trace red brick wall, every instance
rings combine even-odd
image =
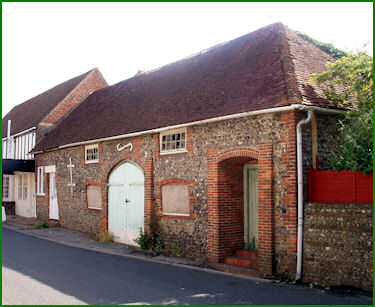
[[[271,276],[273,272],[273,267],[274,247],[275,243],[274,238],[274,202],[272,190],[274,174],[273,173],[273,142],[264,142],[259,145],[258,172],[258,234],[259,270]]]
[[[253,161],[247,158],[235,157],[223,161],[219,163],[218,179],[219,191],[219,212],[220,234],[224,248],[224,256],[228,256],[234,253],[238,249],[242,249],[244,246],[244,195],[243,172],[244,164],[248,164]]]
[[[42,120],[40,124],[54,125],[58,122],[64,117],[74,108],[80,103],[89,95],[93,92],[100,89],[107,87],[108,85],[101,74],[98,69],[95,68],[86,78],[82,80],[80,84],[75,87],[51,112]],[[48,131],[48,127],[47,130],[43,129],[39,129],[38,134],[38,140],[42,135],[40,134]]]
[[[251,162],[255,162],[258,157],[258,151],[247,148],[239,148],[220,153],[212,149],[208,149],[207,164],[207,185],[208,217],[208,260],[216,262],[222,261],[224,257],[231,254],[237,249],[243,248],[244,241],[243,224],[243,165]]]

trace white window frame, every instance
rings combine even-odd
[[[18,176],[17,195],[17,199],[20,200],[27,200],[28,198],[28,185],[27,187],[28,181],[28,175],[26,174],[20,174],[16,175]],[[26,185],[25,183],[26,181]]]
[[[85,164],[98,163],[99,161],[99,145],[97,144],[92,144],[90,145],[86,145],[85,148]],[[96,148],[97,150],[97,158],[95,159],[88,159],[88,150],[94,149]]]
[[[11,175],[3,175],[2,190],[2,199],[5,201],[10,201],[11,197]],[[7,197],[5,197],[4,188],[4,187],[8,186],[7,187],[8,193]],[[9,184],[5,185],[5,183],[6,182]]]
[[[177,129],[165,131],[160,133],[160,153],[161,155],[170,154],[182,153],[187,152],[187,129],[185,128],[180,128],[182,129]],[[172,135],[180,134],[184,133],[185,137],[184,143],[184,147],[183,148],[175,149],[163,149],[163,139],[164,135],[166,137],[170,136],[172,139]]]
[[[38,167],[37,168],[37,195],[42,196],[46,195],[45,194],[44,191],[44,167],[42,166]]]

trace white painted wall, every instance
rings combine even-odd
[[[2,157],[4,159],[11,159],[30,160],[34,159],[34,155],[29,153],[34,147],[36,143],[36,131],[35,130],[23,134],[21,133],[11,137],[10,139],[5,139],[7,138],[2,139],[3,152]]]
[[[35,187],[35,173],[28,173],[14,172],[14,191],[15,207],[15,211],[16,215],[22,216],[27,218],[36,217],[36,210]],[[27,195],[26,199],[18,199],[18,190],[20,177],[21,173],[27,177]]]

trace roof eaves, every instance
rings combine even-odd
[[[346,111],[338,109],[320,108],[322,107],[311,106],[300,104],[294,104],[290,105],[286,105],[278,107],[233,114],[191,122],[184,123],[171,126],[162,127],[149,130],[140,131],[121,135],[117,135],[109,137],[105,137],[98,139],[87,140],[74,143],[61,145],[56,147],[48,148],[38,148],[38,144],[30,153],[36,154],[82,145],[114,140],[138,136],[146,134],[158,133],[163,131],[187,127],[191,126],[211,123],[225,120],[245,117],[250,116],[256,116],[256,115],[294,110],[298,109],[304,111],[311,110],[320,113],[327,113],[339,115],[340,114],[345,114]]]

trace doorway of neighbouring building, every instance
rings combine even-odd
[[[34,177],[33,173],[25,172],[14,172],[14,194],[11,198],[15,200],[15,214],[20,216],[29,218],[34,217],[34,206],[35,192],[34,190],[35,186],[34,181]],[[8,192],[9,195],[9,189]]]
[[[54,220],[59,220],[59,212],[57,195],[56,180],[56,174],[54,173],[50,173],[49,176],[49,219]]]
[[[245,248],[248,249],[253,250],[257,249],[258,243],[258,166],[255,164],[245,164],[244,167],[244,236]]]
[[[134,239],[139,238],[140,230],[144,231],[144,175],[142,169],[138,166],[130,162],[125,162],[116,167],[111,173],[109,177],[108,186],[108,229],[114,236],[114,241],[121,243],[136,246]]]

